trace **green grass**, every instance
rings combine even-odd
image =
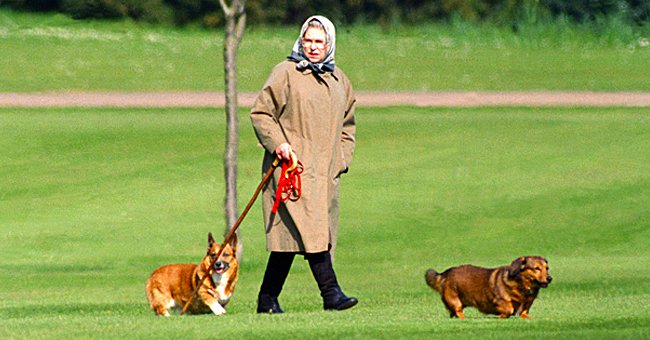
[[[337,41],[337,62],[348,74],[357,90],[437,91],[442,90],[550,90],[607,91],[650,91],[650,45],[650,25],[635,28],[611,24],[596,29],[586,25],[576,26],[559,21],[555,23],[524,27],[516,35],[507,29],[466,24],[406,26],[383,30],[375,26],[339,26]],[[12,12],[0,9],[0,92],[13,92],[76,90],[89,91],[210,91],[223,90],[223,32],[148,26],[127,22],[74,21],[62,15],[38,15]],[[296,37],[296,28],[267,28],[250,26],[239,49],[239,88],[243,91],[258,91],[273,66],[288,55]]]
[[[343,289],[362,300],[356,308],[342,313],[323,312],[317,290],[305,261],[296,260],[280,302],[287,314],[272,316],[254,314],[255,301],[266,259],[259,202],[242,225],[244,256],[239,284],[226,316],[156,318],[147,306],[143,284],[153,269],[165,263],[198,261],[205,248],[208,231],[222,232],[224,119],[222,110],[184,109],[0,109],[0,297],[0,338],[211,338],[227,336],[237,338],[445,338],[470,337],[493,338],[645,338],[649,337],[650,259],[650,117],[644,108],[506,108],[442,109],[393,107],[360,110],[357,152],[351,173],[343,179],[341,230],[336,266]],[[441,269],[465,263],[487,266],[503,265],[526,253],[547,256],[555,282],[541,293],[531,311],[532,321],[515,318],[503,320],[468,309],[468,320],[450,320],[439,299],[424,283],[423,272],[430,267]],[[238,190],[242,207],[259,181],[261,154],[243,111]]]

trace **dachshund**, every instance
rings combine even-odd
[[[525,256],[516,259],[510,265],[493,268],[484,268],[471,265],[464,265],[450,268],[440,274],[433,269],[428,269],[425,274],[425,280],[428,286],[440,293],[443,303],[450,313],[451,318],[465,318],[463,309],[469,306],[476,307],[481,313],[498,315],[504,319],[517,314],[526,319],[530,318],[529,311],[541,288],[545,288],[551,283],[552,278],[548,273],[548,261],[542,256]]]

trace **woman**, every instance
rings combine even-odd
[[[342,310],[351,308],[359,301],[353,297],[347,297],[340,289],[332,266],[331,253],[336,245],[339,214],[339,176],[348,171],[355,145],[355,127],[354,110],[355,100],[349,80],[335,64],[335,27],[326,17],[313,16],[306,21],[288,59],[276,65],[257,98],[250,115],[258,139],[264,148],[263,173],[267,172],[276,157],[287,161],[293,151],[304,166],[302,174],[302,195],[298,200],[282,203],[275,215],[272,211],[280,170],[275,171],[273,180],[263,190],[263,206],[268,248],[270,255],[258,297],[257,313],[283,313],[278,298],[296,254],[302,254],[308,262],[321,293],[325,310]]]

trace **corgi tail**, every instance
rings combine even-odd
[[[433,269],[428,269],[425,273],[425,280],[428,286],[429,286],[433,289],[439,292],[441,291],[441,286],[443,279],[442,275],[441,275],[436,271]]]
[[[155,298],[155,294],[154,289],[155,289],[152,278],[149,278],[146,283],[145,288],[145,292],[150,306],[152,310],[155,310],[154,304]]]

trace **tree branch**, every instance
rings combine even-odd
[[[235,38],[238,45],[240,43],[244,34],[246,22],[246,17],[245,13],[239,17],[236,24],[235,33],[234,31]]]
[[[233,14],[233,10],[226,4],[225,0],[219,0],[219,2],[226,17],[231,17]]]
[[[246,14],[245,13],[246,0],[237,0],[236,3],[238,6],[237,10],[237,14],[238,16],[242,16]]]

